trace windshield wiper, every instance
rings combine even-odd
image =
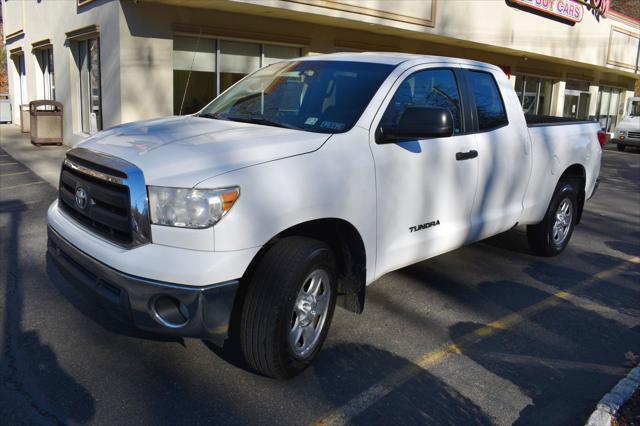
[[[231,121],[246,122],[248,123],[266,125],[276,127],[292,129],[299,130],[299,128],[292,125],[287,124],[275,121],[264,117],[256,116],[250,116],[246,117],[238,116],[228,116],[224,118]]]

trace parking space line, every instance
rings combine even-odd
[[[0,166],[6,166],[19,164],[16,162],[9,162],[7,163],[0,163]]]
[[[624,271],[634,264],[640,264],[640,257],[633,257],[627,259],[621,264],[607,270],[598,272],[590,278],[567,289],[552,294],[548,297],[517,312],[516,311],[464,335],[454,341],[445,344],[433,351],[429,352],[413,362],[384,378],[323,418],[313,423],[317,425],[341,425],[346,424],[355,417],[389,394],[395,389],[416,375],[416,365],[422,371],[442,362],[453,355],[462,355],[464,349],[504,330],[510,329],[535,314],[557,305],[563,301],[570,299],[573,293]]]
[[[628,373],[628,368],[615,366],[558,359],[543,358],[534,356],[504,353],[488,352],[490,353],[477,353],[477,356],[486,360],[499,361],[504,363],[534,365],[538,365],[560,370],[572,370],[585,371],[616,376],[624,376]]]
[[[631,328],[640,325],[640,319],[621,311],[578,295],[570,294],[565,297],[565,300],[577,307],[584,310],[596,313],[604,318],[617,322],[627,327]],[[537,282],[528,285],[533,288],[553,295],[554,287],[550,285]],[[637,285],[632,290],[638,290]],[[621,285],[620,283],[616,283],[616,285]]]
[[[24,184],[17,185],[5,187],[0,187],[0,189],[5,190],[16,189],[18,188],[30,186],[42,184],[47,183],[44,181],[39,181],[35,182],[32,182]]]
[[[12,173],[0,174],[0,177],[6,177],[13,176],[22,175],[30,173],[30,171],[24,171],[20,172]]]

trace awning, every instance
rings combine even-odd
[[[15,56],[24,55],[24,52],[22,47],[15,47],[17,48],[10,49],[9,52],[10,56]]]
[[[78,41],[96,37],[99,36],[99,25],[91,25],[73,30],[65,33],[66,37],[67,37],[67,41]]]
[[[21,28],[20,30],[14,32],[6,35],[5,40],[7,45],[18,39],[24,36],[25,33],[24,32]]]
[[[44,49],[48,49],[52,47],[52,43],[49,38],[32,43],[32,50]]]

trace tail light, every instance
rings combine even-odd
[[[607,133],[603,131],[598,131],[597,134],[598,140],[600,145],[603,150],[605,146],[607,141]]]

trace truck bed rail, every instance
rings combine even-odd
[[[527,123],[528,127],[548,126],[557,125],[565,125],[593,123],[597,121],[593,120],[580,120],[572,118],[551,116],[545,115],[525,114],[525,119]]]

